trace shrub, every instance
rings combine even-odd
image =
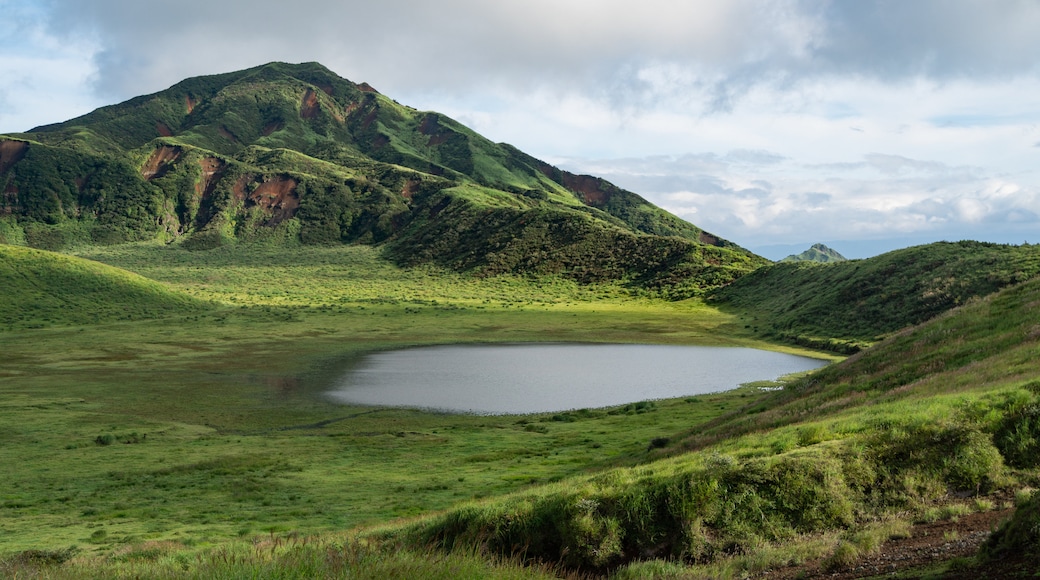
[[[994,443],[1009,466],[1020,468],[1031,468],[1040,466],[1040,404],[1032,403],[1020,409],[1008,413],[999,424],[993,436]]]
[[[1033,497],[1018,507],[1011,519],[994,532],[980,550],[980,559],[985,562],[997,560],[1006,555],[1018,556],[1023,555],[1029,555],[1040,562],[1040,495],[1033,495]]]
[[[880,487],[899,497],[878,498],[886,502],[905,500],[932,500],[944,495],[947,489],[983,491],[990,488],[1001,477],[1003,465],[1002,457],[989,436],[974,428],[959,424],[915,424],[901,428],[897,426],[875,433],[868,442],[867,450],[884,484]]]

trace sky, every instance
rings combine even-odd
[[[0,0],[0,134],[66,120],[99,107],[164,89],[187,77],[237,70],[269,62],[320,62],[348,80],[366,82],[403,104],[448,114],[496,142],[506,142],[569,171],[599,175],[714,233],[775,260],[821,241],[853,259],[930,241],[972,239],[1005,243],[1040,242],[1040,0],[469,0],[310,0],[304,3],[275,0]]]

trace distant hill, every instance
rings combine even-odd
[[[797,255],[790,255],[783,259],[782,262],[798,262],[805,261],[826,263],[846,261],[847,259],[839,253],[823,244],[817,243],[807,250]]]
[[[0,245],[0,288],[4,288],[4,298],[0,303],[0,328],[14,329],[48,323],[63,324],[83,324],[163,317],[198,312],[207,305],[189,296],[174,292],[159,283],[117,268],[87,260],[30,248]]]
[[[624,280],[685,295],[727,283],[767,261],[656,207],[635,194],[596,177],[568,173],[509,146],[490,141],[442,114],[415,110],[386,97],[367,84],[353,84],[316,63],[298,64],[273,63],[242,71],[188,79],[163,91],[104,108],[72,120],[0,138],[0,216],[7,215],[7,240],[56,250],[76,243],[101,244],[159,237],[197,250],[260,237],[284,237],[310,244],[350,243],[385,244],[387,256],[404,265],[432,262],[481,274],[514,273],[558,274],[583,281]]]
[[[905,327],[919,323],[959,305],[1036,276],[1040,271],[1040,246],[1014,246],[974,242],[942,242],[898,250],[868,259],[823,264],[815,262],[780,262],[758,270],[717,291],[712,298],[714,302],[742,314],[746,325],[762,335],[808,346],[850,352]]]

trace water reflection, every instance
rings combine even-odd
[[[618,405],[637,401],[694,395],[731,389],[745,383],[817,368],[827,363],[816,359],[748,348],[625,344],[534,344],[433,346],[369,354],[341,379],[329,396],[343,403],[388,406],[401,406],[489,414],[533,413]]]

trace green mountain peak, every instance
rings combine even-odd
[[[388,257],[402,264],[434,263],[482,274],[514,273],[557,274],[585,281],[621,280],[687,295],[726,283],[766,261],[653,205],[641,197],[594,176],[571,174],[506,145],[492,142],[444,114],[405,107],[366,84],[354,84],[317,63],[292,64],[276,62],[241,71],[186,79],[163,91],[102,108],[75,119],[0,138],[0,211],[29,228],[27,243],[58,248],[65,242],[41,231],[76,224],[96,244],[160,237],[198,250],[271,235],[313,244],[346,243],[383,244]]]
[[[846,258],[836,251],[821,243],[816,243],[807,250],[799,254],[787,256],[781,262],[791,262],[806,261],[826,263],[847,261]]]

